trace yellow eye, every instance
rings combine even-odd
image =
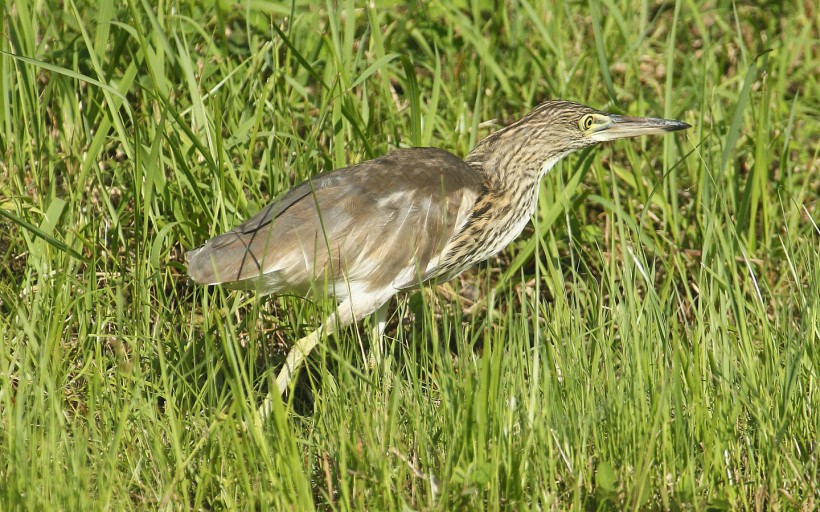
[[[589,130],[593,126],[595,122],[593,114],[587,114],[581,119],[579,123],[579,127],[584,131]]]

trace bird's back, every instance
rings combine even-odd
[[[466,222],[484,186],[483,176],[456,156],[436,148],[400,149],[378,159],[319,175],[296,186],[238,227],[209,241],[187,254],[189,273],[196,282],[206,284],[230,283],[238,287],[255,288],[264,293],[287,291],[307,293],[317,285],[339,297],[349,295],[349,286],[401,289],[419,284],[423,277],[433,276],[442,250]]]

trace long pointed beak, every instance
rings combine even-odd
[[[601,142],[644,135],[661,134],[691,128],[689,124],[681,121],[655,118],[634,117],[615,115],[607,115],[611,121],[609,124],[603,125],[597,130],[590,137],[597,141]]]

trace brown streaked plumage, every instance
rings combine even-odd
[[[435,262],[450,237],[466,220],[476,199],[484,193],[482,174],[448,152],[434,148],[397,149],[386,156],[320,175],[298,185],[236,228],[207,242],[203,246],[188,253],[189,273],[196,282],[205,284],[232,283],[233,287],[254,288],[266,294],[284,290],[305,294],[329,277],[330,293],[342,300],[349,297],[345,287],[367,283],[367,287],[403,289],[417,285],[428,269],[435,270]],[[403,265],[398,273],[395,265],[385,265],[380,262],[393,262]],[[417,184],[411,190],[406,185],[408,181]]]
[[[294,371],[319,340],[322,332],[351,323],[381,308],[398,291],[418,285],[432,278],[451,279],[470,266],[499,252],[522,231],[535,209],[540,179],[563,157],[576,150],[608,140],[687,129],[690,125],[678,121],[610,115],[570,101],[547,101],[516,122],[488,136],[463,160],[439,148],[400,149],[380,158],[316,176],[296,186],[238,227],[187,253],[189,274],[199,284],[229,283],[235,287],[252,288],[266,294],[289,291],[304,294],[315,292],[332,295],[340,302],[337,310],[319,329],[296,343],[276,381],[281,394]],[[270,396],[261,410],[266,414]]]

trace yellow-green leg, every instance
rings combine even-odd
[[[371,346],[370,353],[368,357],[368,367],[371,369],[381,366],[384,358],[385,349],[384,345],[385,341],[383,334],[387,323],[387,315],[389,307],[389,302],[378,308],[371,316],[371,323],[370,342]]]
[[[298,340],[288,353],[284,366],[278,375],[276,381],[278,394],[281,396],[286,390],[291,379],[312,350],[318,343],[321,338],[324,328],[320,327],[308,335]],[[270,391],[263,401],[258,410],[260,416],[263,422],[271,411],[273,396],[273,391]]]
[[[387,307],[385,303],[390,297],[371,296],[372,302],[362,302],[358,311],[354,310],[350,301],[346,301],[339,305],[336,314],[328,317],[323,326],[297,341],[288,353],[284,366],[278,375],[276,381],[276,390],[280,396],[284,393],[297,370],[319,342],[325,332],[329,333],[334,331],[337,326],[347,325],[362,315],[366,315],[375,310],[374,314],[373,329],[371,358],[377,366],[381,364],[383,350],[381,346],[382,342],[382,334],[387,320]],[[273,390],[271,390],[258,408],[259,418],[262,424],[271,412],[273,396]]]

